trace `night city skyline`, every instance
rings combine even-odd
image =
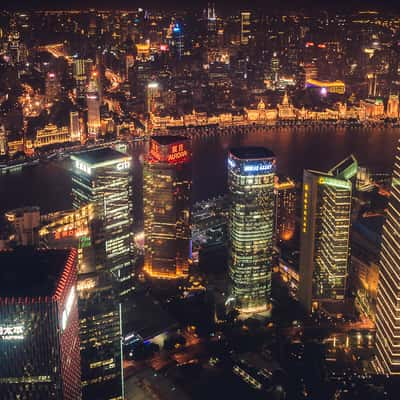
[[[0,7],[0,399],[77,400],[195,400],[211,399],[282,400],[397,400],[400,383],[400,9],[398,1],[210,1],[133,2],[125,0],[37,1],[16,0]]]

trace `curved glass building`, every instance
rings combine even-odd
[[[232,282],[232,295],[241,313],[253,313],[262,312],[268,309],[271,287],[272,257],[274,221],[274,180],[276,168],[276,159],[274,153],[265,148],[259,147],[232,148],[228,157],[228,189],[230,200],[229,220],[230,260],[230,275]]]

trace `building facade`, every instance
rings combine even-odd
[[[295,182],[289,179],[282,181],[276,179],[274,187],[275,191],[275,233],[277,241],[287,241],[293,238],[296,226],[295,220],[296,214],[296,187]]]
[[[228,191],[230,199],[229,224],[230,260],[230,275],[232,282],[232,296],[241,312],[255,313],[267,310],[270,301],[274,220],[274,182],[276,167],[276,159],[273,153],[268,149],[255,147],[231,149],[228,158]]]
[[[12,236],[11,241],[15,243],[18,246],[37,246],[39,242],[40,214],[40,207],[25,207],[5,212],[5,216],[12,228]]]
[[[79,209],[91,203],[90,237],[93,259],[91,268],[82,268],[79,275],[79,297],[83,395],[83,399],[120,400],[124,395],[121,340],[122,334],[122,304],[132,291],[134,274],[133,263],[133,235],[132,198],[130,156],[108,148],[75,154],[72,158],[74,165],[72,173],[72,195],[74,208]]]
[[[50,145],[66,143],[71,141],[71,138],[69,130],[66,126],[62,127],[58,127],[52,124],[47,124],[44,128],[37,131],[35,140],[34,141],[34,147],[37,148]]]
[[[351,220],[352,192],[352,184],[351,179],[357,174],[357,162],[354,156],[350,156],[325,173],[306,169],[303,176],[303,191],[300,254],[300,274],[299,299],[306,311],[311,311],[313,300],[318,302],[325,301],[345,301],[345,296],[349,264],[349,241]]]
[[[76,250],[36,250],[20,248],[14,251],[1,252],[0,293],[0,349],[1,353],[0,374],[0,398],[7,399],[29,398],[34,399],[75,400],[81,398],[79,323],[76,289],[77,281],[77,257]]]
[[[101,119],[100,116],[100,107],[101,103],[100,98],[100,93],[97,80],[97,75],[93,75],[96,73],[93,73],[88,86],[86,94],[87,114],[87,131],[90,138],[96,138],[100,132]]]
[[[388,375],[400,375],[400,304],[398,299],[400,298],[400,286],[399,282],[400,278],[400,243],[399,238],[400,228],[399,224],[400,202],[400,191],[399,184],[400,174],[399,155],[400,149],[398,146],[396,160],[393,171],[391,191],[386,217],[383,228],[379,267],[379,277],[377,299],[376,330],[376,357],[374,361],[377,372]]]
[[[190,217],[192,177],[191,166],[191,147],[190,140],[184,137],[174,136],[153,136],[151,139],[149,153],[144,168],[144,217],[145,251],[144,271],[152,278],[169,279],[179,279],[188,277],[191,255],[191,240]]]

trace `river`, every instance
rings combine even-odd
[[[355,155],[360,164],[378,171],[388,172],[392,169],[396,147],[400,136],[400,128],[382,127],[368,128],[362,127],[342,128],[325,126],[317,127],[304,127],[260,128],[244,134],[238,133],[198,136],[193,139],[193,201],[203,200],[216,195],[223,194],[226,190],[226,155],[230,147],[245,146],[265,146],[271,149],[277,156],[278,173],[301,179],[304,168],[327,169],[351,153]],[[45,212],[71,208],[69,161],[42,164],[0,177],[0,212],[17,207],[29,205],[38,205]],[[134,208],[137,221],[141,219],[142,207],[142,166],[145,150],[145,143],[136,142],[131,150],[133,158],[133,176]]]

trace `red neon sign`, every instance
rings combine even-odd
[[[168,145],[161,145],[155,141],[152,141],[151,143],[149,152],[150,160],[162,162],[175,163],[179,163],[185,161],[189,155],[189,151],[185,147],[185,143],[175,143]]]
[[[174,163],[183,161],[187,158],[188,154],[188,152],[185,148],[183,143],[179,144],[175,144],[171,146],[170,147],[170,151],[168,155],[167,161],[170,163]]]

